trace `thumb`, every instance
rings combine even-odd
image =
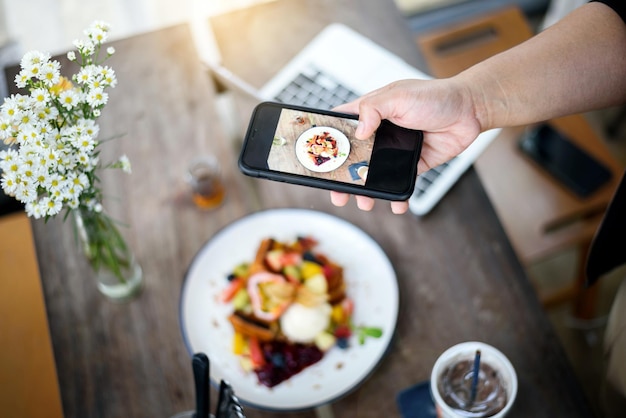
[[[355,136],[359,139],[366,139],[370,137],[376,130],[379,126],[382,120],[380,114],[375,110],[371,108],[362,106],[361,105],[359,115],[359,121],[355,132]]]

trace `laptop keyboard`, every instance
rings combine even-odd
[[[339,105],[356,99],[360,96],[342,85],[330,76],[316,69],[311,68],[310,72],[298,74],[275,98],[279,102],[316,108],[329,110]],[[417,179],[413,198],[418,198],[424,195],[428,189],[449,165],[450,161],[419,175]]]
[[[419,175],[417,178],[414,192],[414,196],[419,197],[423,195],[426,191],[441,174],[444,170],[448,167],[452,160],[450,160]]]
[[[328,75],[318,70],[312,69],[308,74],[300,73],[275,97],[277,101],[284,103],[292,104],[321,109],[329,110],[341,104],[354,100],[359,97],[358,95],[338,82]]]

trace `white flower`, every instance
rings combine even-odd
[[[84,41],[82,40],[77,40],[79,39],[73,41],[73,43],[74,47],[80,51],[84,48]]]
[[[59,163],[60,159],[56,150],[52,149],[48,149],[44,151],[46,152],[42,152],[42,157],[48,170],[51,170],[55,168]]]
[[[18,171],[17,176],[21,178],[21,181],[30,184],[34,187],[38,187],[37,176],[38,178],[37,172],[33,169],[32,165],[21,165]]]
[[[77,175],[73,175],[67,179],[70,186],[70,187],[74,187],[77,189],[83,190],[85,188],[89,186],[89,180],[85,173],[80,173]]]
[[[101,80],[102,84],[106,86],[115,87],[117,83],[117,81],[114,70],[111,68],[107,66],[101,66],[99,69],[99,73]]]
[[[94,78],[94,77],[96,73],[95,68],[96,67],[92,65],[88,65],[80,69],[76,76],[76,82],[80,83],[81,84],[90,84]]]
[[[37,119],[36,115],[33,109],[29,108],[29,109],[22,110],[16,115],[15,122],[16,124],[20,125],[19,129],[33,129],[33,125]]]
[[[101,78],[98,75],[97,77],[93,77],[88,84],[90,89],[92,90],[97,89],[103,89],[104,86],[103,86]]]
[[[16,151],[12,149],[8,149],[0,152],[0,168],[4,173],[2,174],[11,173],[17,173],[21,159],[20,155]]]
[[[83,48],[79,51],[84,55],[93,55],[95,51],[95,47],[94,43],[90,40],[86,40],[83,45]]]
[[[17,191],[16,173],[12,172],[5,172],[0,179],[0,183],[5,193],[10,196],[14,196],[16,189]]]
[[[97,201],[92,199],[88,199],[85,203],[88,209],[97,213],[98,213],[102,212],[103,208],[103,207],[100,202]]]
[[[20,88],[25,88],[28,81],[30,80],[30,76],[28,75],[26,71],[22,70],[15,76],[14,81],[17,87]]]
[[[85,134],[83,135],[78,135],[73,143],[80,153],[84,152],[89,153],[95,148],[96,143],[91,136]]]
[[[4,118],[8,119],[8,124],[15,120],[16,116],[19,114],[20,110],[19,101],[18,103],[17,97],[14,95],[5,100],[2,106],[2,110],[1,114]]]
[[[47,61],[39,62],[41,61],[37,61],[35,62],[24,64],[22,66],[22,72],[32,78],[33,77],[39,77],[43,64]]]
[[[59,174],[58,173],[54,173],[46,177],[46,179],[42,182],[42,186],[51,191],[53,191],[62,190],[62,189],[64,185],[64,181],[63,177]]]
[[[43,81],[46,86],[51,87],[58,83],[60,79],[60,64],[56,61],[50,61],[41,66],[40,72],[38,78]]]
[[[3,171],[9,171],[9,164],[14,164],[18,160],[19,156],[18,152],[12,148],[8,148],[8,149],[0,151],[0,169]]]
[[[21,68],[29,68],[33,66],[37,66],[42,64],[46,62],[50,59],[50,54],[37,51],[28,51],[23,57],[20,63]]]
[[[31,125],[26,124],[21,127],[21,131],[19,133],[16,138],[17,143],[21,144],[23,146],[28,144],[34,141],[38,138],[38,133],[35,127]]]
[[[37,123],[39,127],[40,133],[44,134],[49,132],[49,127],[50,129],[49,123],[56,120],[58,116],[58,110],[54,107],[47,106],[36,110],[35,117]]]
[[[110,24],[104,21],[99,20],[95,20],[89,27],[96,28],[105,32],[111,31],[110,30],[111,27]]]
[[[15,193],[15,197],[22,202],[26,203],[31,202],[37,199],[37,191],[33,184],[31,184],[24,180],[18,175],[16,177],[17,187]]]
[[[87,119],[81,119],[77,121],[76,127],[78,133],[85,134],[91,136],[94,140],[98,136],[99,128],[97,124],[93,120]]]
[[[118,162],[120,165],[122,170],[126,173],[131,174],[132,172],[131,164],[129,158],[124,154],[119,158]]]
[[[87,95],[87,102],[93,107],[98,107],[106,104],[108,100],[108,94],[104,92],[103,88],[93,88]]]
[[[84,166],[86,167],[90,167],[92,166],[92,162],[91,157],[89,152],[82,151],[77,154],[77,158],[76,159],[79,164]]]
[[[50,99],[50,94],[47,89],[42,88],[38,88],[33,90],[32,90],[30,95],[34,100],[35,105],[39,107],[43,107],[47,106],[48,102]]]
[[[45,197],[40,200],[40,204],[42,208],[42,212],[45,211],[45,216],[53,216],[59,213],[62,208],[62,203],[60,199],[56,199],[48,197]]]
[[[95,26],[86,30],[85,33],[96,45],[99,45],[107,41],[107,32],[101,29],[100,27]]]
[[[37,219],[41,218],[43,215],[41,206],[38,201],[32,201],[34,202],[30,202],[25,205],[25,209],[28,216]]]
[[[69,89],[64,91],[59,95],[59,99],[62,106],[67,110],[72,110],[78,104],[79,100],[79,96],[76,91],[72,89]]]
[[[13,129],[11,121],[5,116],[0,116],[0,141],[3,141],[8,139],[12,137],[13,135]]]
[[[77,198],[68,198],[66,203],[69,208],[72,209],[76,209],[79,207],[80,203],[79,199]]]
[[[69,200],[79,199],[81,194],[83,190],[82,188],[74,186],[70,184],[69,183],[67,188],[63,189],[63,195],[64,199]]]
[[[100,166],[98,142],[99,126],[95,121],[108,100],[107,88],[116,86],[117,80],[112,68],[100,64],[115,52],[113,47],[107,47],[107,55],[96,56],[94,51],[108,38],[109,24],[97,21],[86,31],[87,39],[73,41],[78,52],[70,51],[66,57],[80,66],[79,71],[68,79],[61,77],[60,63],[51,59],[49,54],[33,51],[24,55],[20,63],[21,68],[14,80],[17,87],[28,89],[28,94],[18,94],[7,97],[0,106],[0,139],[9,145],[9,149],[0,151],[0,185],[5,192],[25,204],[26,213],[35,218],[56,216],[64,207],[70,209],[85,208],[97,212],[103,211],[100,202],[101,192],[91,179],[98,179],[97,175],[91,173]],[[130,162],[125,155],[109,166],[119,168],[130,173]],[[69,79],[77,83],[76,88]]]

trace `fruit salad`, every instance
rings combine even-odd
[[[306,142],[306,150],[314,164],[318,166],[338,156],[338,148],[336,139],[333,138],[329,132],[325,131],[320,134],[316,134]]]
[[[243,369],[256,374],[260,383],[269,387],[275,386],[322,359],[325,353],[334,347],[348,349],[350,338],[355,333],[361,345],[366,337],[379,337],[383,334],[379,328],[356,327],[352,326],[353,301],[347,296],[343,270],[341,266],[316,250],[317,241],[311,237],[298,237],[294,242],[282,242],[269,238],[263,239],[258,247],[254,261],[238,264],[228,276],[228,283],[220,295],[221,301],[232,305],[233,311],[229,318],[234,330],[232,346],[233,353],[238,356]]]

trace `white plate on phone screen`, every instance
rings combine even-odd
[[[190,355],[201,352],[209,356],[211,381],[215,386],[223,379],[229,382],[242,403],[261,409],[291,411],[313,408],[333,401],[349,393],[369,376],[386,353],[396,327],[399,304],[399,291],[393,266],[380,246],[366,233],[349,222],[325,213],[301,209],[275,209],[255,213],[237,220],[214,235],[198,252],[190,265],[183,284],[180,302],[180,324],[185,344]],[[256,374],[243,372],[232,350],[233,329],[227,319],[232,311],[231,306],[218,302],[218,295],[227,284],[227,276],[238,263],[253,261],[260,240],[269,237],[282,241],[294,241],[298,236],[313,236],[319,243],[315,250],[324,254],[343,266],[348,296],[354,300],[355,308],[353,315],[353,324],[381,328],[384,334],[379,338],[367,338],[364,345],[359,345],[355,336],[351,337],[349,349],[343,350],[333,346],[320,361],[273,388],[269,388],[258,383]]]
[[[350,150],[350,143],[345,134],[335,128],[322,126],[317,126],[307,130],[300,135],[296,141],[295,150],[297,158],[304,167],[315,172],[330,172],[340,167],[348,157]],[[337,157],[332,157],[318,166],[313,160],[307,149],[307,142],[315,136],[324,134],[326,131],[336,142],[338,153]]]

